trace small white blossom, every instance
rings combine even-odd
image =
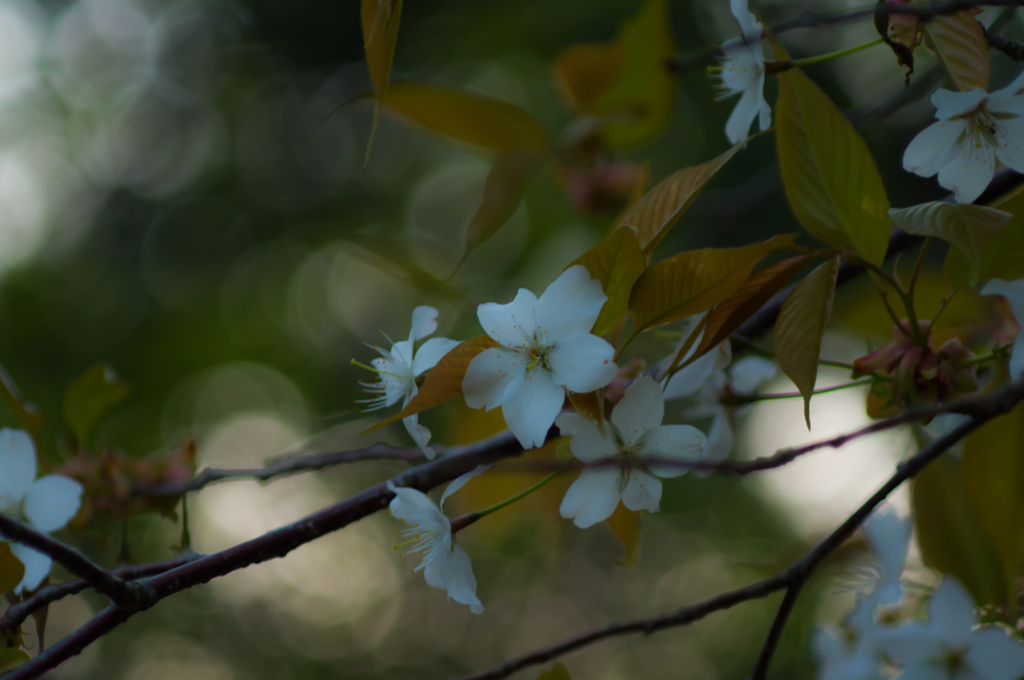
[[[678,477],[687,471],[685,467],[647,463],[647,459],[676,459],[682,461],[699,459],[706,443],[705,435],[690,425],[661,425],[664,414],[664,401],[660,386],[651,377],[643,377],[633,382],[625,391],[624,398],[613,407],[610,422],[605,422],[603,432],[590,420],[576,412],[564,413],[558,417],[557,423],[563,435],[571,436],[570,449],[574,456],[585,463],[601,465],[585,467],[580,476],[567,491],[560,508],[561,517],[574,518],[574,523],[581,528],[586,528],[609,517],[614,511],[620,500],[631,510],[658,511],[663,487],[658,478]]]
[[[25,523],[40,532],[49,533],[63,528],[75,515],[80,507],[83,488],[80,483],[62,475],[49,475],[36,479],[37,471],[36,451],[32,440],[26,432],[5,428],[0,431],[0,512]],[[36,590],[49,573],[52,563],[51,557],[15,541],[10,546],[12,554],[26,567],[23,579],[14,590],[15,594]]]
[[[911,141],[904,154],[903,163],[905,169],[923,177],[938,175],[939,185],[955,193],[956,202],[970,203],[979,197],[992,180],[997,159],[1017,172],[1024,172],[1024,150],[1020,147],[1024,136],[1024,98],[1017,95],[1024,86],[1023,73],[1007,87],[990,94],[979,88],[964,92],[955,92],[939,88],[931,96],[938,121],[926,128]]]
[[[929,603],[929,621],[909,624],[893,630],[880,638],[880,644],[889,658],[901,665],[903,670],[899,677],[905,680],[1018,680],[1024,673],[1024,644],[1014,639],[1003,629],[997,626],[978,627],[974,603],[969,593],[956,579],[946,576]]]
[[[1024,333],[1024,279],[1017,280],[1008,282],[1000,279],[993,279],[986,284],[979,293],[983,295],[999,295],[1005,297],[1017,322],[1022,327],[1016,339],[1011,355],[1009,368],[1012,381],[1017,381],[1024,373],[1024,351],[1017,351]]]
[[[868,542],[879,562],[879,574],[870,591],[860,596],[857,606],[846,620],[847,626],[862,632],[869,631],[875,624],[875,615],[879,606],[894,605],[902,600],[901,578],[905,567],[913,528],[912,517],[901,518],[893,508],[885,506],[874,511],[864,523],[864,531]]]
[[[606,341],[590,332],[606,299],[599,282],[591,277],[584,267],[577,265],[567,269],[545,291],[539,299],[531,292],[521,288],[513,301],[507,304],[485,303],[478,306],[478,318],[486,333],[501,346],[483,351],[471,361],[463,380],[463,394],[469,407],[491,409],[500,406],[507,425],[525,449],[542,445],[564,402],[565,388],[578,393],[590,392],[606,386],[614,379],[617,369],[614,359],[614,348]]]
[[[748,136],[750,127],[755,118],[759,117],[761,131],[771,127],[771,109],[764,96],[765,62],[761,44],[762,26],[748,8],[748,0],[730,0],[730,9],[740,26],[742,37],[724,42],[721,48],[726,56],[718,72],[722,93],[718,99],[725,99],[738,94],[740,98],[726,124],[725,133],[731,143],[736,144]]]
[[[877,649],[870,638],[847,631],[837,631],[829,627],[815,629],[812,641],[812,648],[819,662],[819,680],[881,680]]]
[[[396,495],[389,504],[389,514],[411,526],[401,533],[410,545],[406,553],[420,553],[423,557],[414,571],[423,571],[427,584],[447,591],[449,600],[470,606],[471,613],[482,613],[484,608],[476,593],[476,581],[468,554],[456,543],[452,534],[450,520],[443,513],[444,500],[459,489],[470,479],[482,473],[488,466],[479,466],[474,470],[459,477],[450,484],[442,496],[439,509],[426,494],[414,489],[396,486],[389,480],[386,487]]]
[[[379,382],[370,384],[364,382],[365,391],[379,395],[371,399],[360,401],[370,405],[366,410],[371,411],[387,407],[401,401],[403,408],[417,394],[416,378],[435,366],[439,360],[458,345],[459,341],[442,338],[433,338],[424,342],[417,350],[414,343],[436,331],[438,311],[430,306],[420,306],[413,311],[411,328],[408,340],[393,343],[390,351],[374,345],[374,348],[383,356],[371,362],[373,368],[380,376]],[[430,430],[418,423],[418,414],[403,418],[403,423],[411,436],[429,460],[435,458],[435,452],[427,445],[431,436]]]

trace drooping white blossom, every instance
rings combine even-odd
[[[900,517],[894,509],[888,506],[883,506],[875,510],[864,523],[864,530],[868,543],[878,560],[879,568],[878,576],[869,592],[860,595],[855,609],[846,619],[846,626],[864,632],[874,625],[878,606],[893,605],[901,601],[903,596],[901,581],[907,558],[913,526],[912,517]]]
[[[500,406],[507,425],[525,449],[542,445],[564,402],[566,389],[580,393],[590,392],[606,386],[614,379],[617,369],[614,359],[614,348],[606,341],[590,332],[606,299],[599,282],[591,277],[584,267],[577,265],[567,269],[546,289],[539,299],[531,292],[521,288],[513,301],[507,304],[485,303],[478,306],[478,318],[485,331],[500,347],[486,349],[471,361],[463,381],[463,393],[469,407],[491,409]]]
[[[939,184],[954,193],[957,202],[969,203],[978,198],[992,180],[997,159],[1017,172],[1024,172],[1024,98],[1018,94],[1024,86],[1024,73],[1007,86],[990,94],[979,88],[964,92],[955,92],[939,88],[931,96],[938,121],[926,128],[913,139],[905,151],[903,163],[905,169],[923,177],[938,175]]]
[[[449,599],[469,606],[472,613],[479,614],[485,609],[476,594],[476,581],[468,554],[455,540],[452,534],[450,521],[443,511],[444,502],[447,497],[459,489],[470,479],[482,473],[488,467],[482,465],[452,481],[442,496],[439,508],[426,494],[414,489],[395,486],[390,480],[386,487],[396,495],[389,504],[390,514],[410,526],[402,532],[408,546],[406,553],[418,553],[423,556],[414,571],[423,571],[427,585],[446,590]]]
[[[812,640],[812,649],[819,663],[819,680],[882,680],[878,650],[871,640],[859,634],[850,635],[846,632],[836,630],[831,627],[815,629]]]
[[[1005,297],[1017,322],[1022,327],[1016,339],[1011,355],[1009,368],[1012,380],[1018,380],[1024,373],[1024,351],[1017,351],[1024,333],[1024,310],[1024,279],[1012,281],[1006,281],[999,279],[992,279],[980,291],[980,295],[999,295]]]
[[[394,342],[390,350],[373,346],[382,355],[371,362],[373,369],[381,376],[378,383],[362,383],[366,391],[379,395],[360,402],[369,404],[367,411],[385,408],[401,401],[403,408],[417,394],[416,378],[435,366],[439,360],[458,345],[459,341],[443,338],[432,338],[423,343],[419,348],[415,347],[416,342],[433,333],[437,327],[438,310],[428,306],[419,306],[413,311],[411,328],[408,340]],[[429,460],[435,457],[435,451],[427,446],[431,436],[429,429],[418,423],[418,414],[403,418],[403,423],[410,435]]]
[[[1010,636],[1007,631],[997,626],[979,627],[973,600],[965,588],[954,578],[947,575],[933,594],[929,606],[929,621],[912,623],[893,630],[880,637],[879,643],[888,657],[900,665],[903,671],[899,678],[906,680],[1019,680],[1024,674],[1024,645]]]
[[[725,133],[731,143],[736,144],[748,136],[750,127],[755,118],[759,118],[761,131],[771,127],[771,109],[764,96],[765,61],[761,44],[762,26],[748,8],[748,0],[730,0],[730,9],[740,26],[742,37],[726,41],[721,47],[726,56],[717,73],[721,80],[720,87],[722,91],[719,100],[741,95],[726,124]]]
[[[0,431],[0,512],[25,523],[40,532],[49,533],[62,529],[75,515],[80,507],[83,488],[79,482],[61,475],[49,475],[36,479],[37,465],[35,446],[27,432],[5,428]],[[25,566],[24,576],[14,590],[16,594],[37,589],[49,573],[52,565],[51,557],[14,541],[10,546],[12,554]]]
[[[705,435],[690,425],[662,425],[664,402],[660,385],[648,376],[633,382],[625,391],[624,398],[615,405],[609,422],[605,421],[603,431],[593,422],[576,412],[564,413],[558,417],[557,423],[563,435],[571,436],[570,449],[574,456],[588,465],[566,493],[560,508],[561,517],[572,518],[578,527],[586,528],[609,517],[614,511],[620,500],[631,510],[658,511],[663,487],[659,479],[679,476],[687,471],[685,467],[652,463],[650,459],[687,461],[699,459],[706,443]]]

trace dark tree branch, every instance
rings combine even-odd
[[[923,448],[910,458],[900,464],[890,479],[836,529],[802,558],[780,573],[740,589],[722,594],[704,602],[656,617],[611,624],[573,637],[556,644],[505,661],[483,672],[462,677],[457,680],[499,680],[528,667],[548,662],[565,654],[610,637],[634,633],[651,633],[663,628],[684,625],[700,619],[709,614],[749,600],[757,599],[783,589],[789,589],[795,595],[825,558],[851,537],[874,509],[905,481],[915,476],[930,463],[985,422],[1008,412],[1024,399],[1024,381],[1020,381],[975,402],[971,419]],[[792,607],[792,602],[781,608],[772,629],[773,633],[766,642],[757,667],[763,672],[767,670],[774,648]]]
[[[118,605],[132,605],[139,599],[140,593],[138,587],[93,562],[79,551],[0,513],[0,535],[7,539],[19,542],[44,554],[60,564]]]
[[[979,24],[988,42],[989,46],[1006,54],[1012,59],[1016,61],[1020,61],[1024,60],[1024,45],[1020,42],[1010,40],[994,33],[990,31],[983,25]]]

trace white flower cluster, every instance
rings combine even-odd
[[[856,607],[844,620],[841,629],[823,628],[815,632],[813,647],[821,665],[819,676],[822,680],[881,680],[886,677],[904,680],[1018,680],[1024,673],[1024,645],[1003,628],[993,625],[979,627],[974,603],[969,593],[956,579],[946,576],[930,598],[927,620],[905,622],[899,626],[879,614],[886,609],[899,607],[904,597],[900,581],[906,562],[912,528],[911,518],[900,518],[890,508],[873,513],[864,526],[868,541],[880,563],[880,574],[870,591],[859,595]]]

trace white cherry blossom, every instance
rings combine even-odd
[[[730,0],[730,9],[740,26],[742,37],[726,41],[721,47],[726,56],[717,74],[721,79],[719,100],[741,95],[726,124],[725,133],[731,143],[735,144],[748,137],[750,127],[755,118],[759,118],[761,131],[771,127],[771,108],[764,97],[765,61],[761,44],[762,26],[748,8],[748,0]]]
[[[938,121],[926,128],[913,139],[905,151],[903,163],[905,169],[923,177],[938,175],[939,184],[954,193],[957,202],[970,203],[979,197],[992,180],[997,159],[1017,172],[1024,172],[1024,150],[1020,147],[1024,138],[1024,97],[1017,95],[1024,86],[1024,72],[1008,86],[989,94],[979,87],[963,93],[939,88],[931,96]]]
[[[507,425],[525,449],[542,445],[564,402],[565,388],[578,393],[590,392],[606,386],[614,379],[617,369],[614,359],[614,348],[606,341],[590,332],[606,299],[599,282],[591,277],[584,267],[577,265],[567,269],[546,289],[539,299],[531,292],[521,288],[513,301],[507,304],[485,303],[478,306],[478,318],[485,331],[500,347],[486,349],[471,361],[463,380],[463,394],[469,407],[491,409],[500,406]]]
[[[414,571],[423,571],[427,585],[447,590],[448,599],[469,606],[472,613],[479,614],[485,609],[476,594],[476,581],[468,554],[456,543],[451,530],[451,522],[443,512],[444,500],[459,489],[470,479],[482,473],[488,467],[482,465],[452,481],[442,496],[439,507],[425,494],[415,489],[398,487],[389,480],[386,487],[396,495],[389,504],[389,514],[411,526],[401,532],[409,545],[406,552],[422,554],[422,559]]]
[[[1017,680],[1024,675],[1024,644],[1014,639],[1003,629],[997,626],[979,627],[973,600],[964,587],[954,578],[947,575],[932,596],[929,606],[929,618],[928,622],[912,623],[893,630],[880,638],[880,644],[889,658],[903,666],[901,680]]]
[[[674,459],[683,461],[700,459],[706,441],[705,435],[690,425],[661,425],[664,414],[664,401],[660,385],[648,376],[633,382],[625,391],[624,398],[615,405],[609,422],[604,422],[603,433],[595,423],[576,412],[564,413],[558,417],[557,423],[563,435],[571,436],[570,449],[574,456],[585,463],[600,465],[586,466],[566,494],[560,508],[560,516],[573,519],[578,528],[586,528],[609,517],[614,511],[620,500],[631,510],[658,511],[663,487],[659,478],[678,477],[687,471],[685,467],[647,463],[648,459]]]
[[[83,488],[80,483],[62,475],[49,475],[36,479],[37,471],[36,450],[33,442],[27,432],[5,428],[0,431],[0,512],[25,523],[40,532],[49,533],[62,529],[75,515],[80,507]],[[12,553],[25,567],[24,577],[14,590],[16,594],[37,589],[50,571],[52,560],[47,555],[14,541],[10,546]]]
[[[1021,326],[1021,330],[1016,339],[1011,355],[1009,368],[1012,380],[1018,380],[1024,373],[1024,351],[1017,351],[1024,333],[1024,279],[1017,280],[1008,282],[1000,279],[992,279],[980,291],[980,295],[999,295],[1005,297],[1017,322]]]
[[[857,606],[846,620],[846,625],[862,632],[869,630],[875,625],[875,616],[879,606],[899,604],[903,597],[901,581],[907,558],[913,526],[912,517],[900,517],[894,509],[888,506],[883,506],[875,510],[864,523],[864,530],[867,541],[879,562],[879,574],[870,591],[859,597]]]
[[[419,306],[413,311],[411,328],[408,340],[394,342],[389,350],[373,346],[382,356],[371,361],[372,367],[381,377],[378,383],[361,383],[369,393],[374,393],[378,396],[359,402],[369,404],[367,412],[391,406],[401,400],[403,409],[417,392],[416,378],[435,366],[439,360],[458,345],[459,341],[443,338],[430,338],[417,349],[414,343],[433,333],[437,327],[438,310],[428,306]],[[435,451],[427,446],[431,436],[429,429],[418,423],[418,414],[403,418],[403,423],[410,435],[429,460],[435,457]]]
[[[819,662],[819,680],[882,680],[879,655],[876,647],[871,639],[848,631],[838,631],[830,627],[816,629],[812,639],[812,649]]]

